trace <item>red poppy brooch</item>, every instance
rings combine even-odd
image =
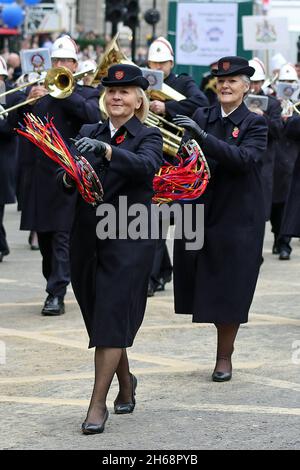
[[[239,129],[238,127],[234,127],[233,131],[232,132],[232,136],[233,138],[237,138],[239,134]]]
[[[125,133],[116,137],[115,141],[117,145],[121,144],[125,139],[127,134],[127,132],[125,132]]]

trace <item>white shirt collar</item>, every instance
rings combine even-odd
[[[223,118],[228,116],[235,111],[238,107],[238,106],[231,111],[230,113],[226,114],[221,105],[221,112],[222,118]]]
[[[110,120],[109,121],[109,126],[111,135],[111,139],[114,135],[118,130],[118,129],[113,126]]]

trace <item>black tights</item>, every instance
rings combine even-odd
[[[96,424],[102,422],[106,411],[106,399],[114,374],[116,373],[119,383],[119,389],[118,402],[123,403],[130,402],[132,394],[128,359],[126,349],[118,348],[109,348],[97,347],[95,351],[95,379],[93,391],[86,419],[87,422]]]
[[[234,343],[240,324],[227,324],[229,325],[221,324],[215,324],[217,331],[217,352],[216,359],[215,372],[231,372],[232,368],[231,360],[231,356],[234,350]]]

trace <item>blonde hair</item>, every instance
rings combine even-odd
[[[134,113],[137,118],[143,123],[146,119],[148,115],[149,111],[149,101],[144,90],[143,89],[139,87],[135,87],[136,93],[138,98],[141,98],[142,102],[140,108],[136,109]],[[107,88],[105,88],[100,98],[100,109],[103,115],[104,115],[107,119],[108,115],[105,103],[105,97]]]

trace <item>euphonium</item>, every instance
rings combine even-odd
[[[119,33],[117,33],[107,45],[95,72],[92,84],[97,85],[101,80],[101,79],[107,75],[109,67],[114,64],[125,63],[136,65],[128,59],[121,49],[118,40]]]
[[[145,123],[148,127],[158,127],[162,133],[163,139],[163,146],[164,152],[172,156],[177,154],[184,130],[169,122],[161,116],[157,115],[150,111]],[[97,82],[103,77],[107,75],[108,68],[113,64],[122,63],[128,63],[134,65],[121,50],[118,40],[118,33],[107,46],[104,52],[95,74],[94,81]],[[169,86],[165,84],[163,84],[162,90],[150,90],[146,92],[150,99],[158,99],[162,101],[170,100],[170,99],[178,101],[185,99],[186,97]],[[103,101],[103,94],[102,94],[99,101],[99,106],[102,113],[105,116]]]
[[[144,123],[146,125],[149,127],[158,127],[163,137],[163,152],[173,157],[177,155],[183,135],[184,129],[172,123],[171,123],[161,116],[149,111],[148,117],[146,119]],[[169,127],[169,130],[166,128]]]

